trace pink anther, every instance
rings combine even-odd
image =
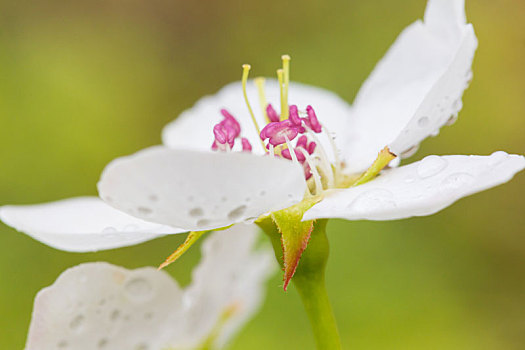
[[[268,104],[266,108],[266,113],[271,123],[272,122],[278,122],[280,121],[280,117],[275,110],[271,104]]]
[[[294,152],[298,161],[302,163],[306,160],[306,158],[305,156],[300,150],[294,149]],[[281,153],[282,156],[287,159],[292,160],[292,158],[291,153],[289,149],[284,149]]]
[[[272,122],[266,125],[261,132],[260,136],[263,141],[269,138],[269,143],[276,146],[286,143],[286,139],[292,141],[300,132],[304,132],[304,128],[295,125],[288,119],[280,122]]]
[[[252,150],[252,146],[248,139],[243,137],[242,139],[241,137],[242,148],[243,152],[251,152]]]
[[[297,106],[295,105],[290,105],[289,110],[289,118],[294,125],[297,126],[301,126],[302,124],[302,120],[299,115]]]
[[[318,133],[322,132],[322,127],[318,120],[315,112],[312,106],[308,105],[306,111],[307,109],[308,121],[308,125],[314,132]]]

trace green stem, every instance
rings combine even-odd
[[[309,243],[302,256],[296,271],[292,280],[299,293],[310,321],[313,332],[318,349],[325,350],[339,350],[342,348],[333,311],[327,294],[325,282],[325,270],[329,252],[329,246],[326,234],[326,228],[327,220],[317,220],[314,225],[314,229],[311,235]],[[282,250],[279,233],[271,220],[266,221],[259,224],[262,229],[270,236],[275,253],[278,261],[282,266]]]

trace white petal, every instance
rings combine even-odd
[[[252,251],[258,230],[253,226],[242,225],[214,233],[203,244],[203,259],[194,272],[192,284],[184,291],[164,272],[149,267],[130,271],[107,263],[92,263],[80,265],[64,272],[53,285],[40,291],[36,298],[27,342],[25,350],[59,349],[63,348],[79,350],[104,349],[194,349],[199,347],[216,327],[225,311],[235,305],[237,311],[221,326],[216,343],[220,349],[253,314],[263,298],[264,284],[273,269],[271,249]]]
[[[39,292],[36,298],[26,346],[26,350],[61,349],[89,350],[96,349],[165,349],[169,336],[166,331],[167,321],[174,312],[179,312],[182,308],[182,292],[174,280],[165,273],[152,268],[144,268],[131,271],[113,265],[98,262],[79,265],[65,271],[52,286],[46,288]]]
[[[167,125],[163,131],[163,143],[172,148],[210,151],[213,138],[213,126],[222,120],[220,109],[225,108],[233,114],[241,124],[242,136],[247,137],[251,142],[255,153],[263,153],[258,136],[243,99],[242,86],[239,81],[225,86],[217,94],[205,97],[200,100],[191,108],[185,111],[174,121]],[[289,90],[289,103],[297,105],[300,110],[305,110],[307,105],[312,105],[320,121],[331,131],[342,130],[349,115],[350,106],[336,94],[323,89],[303,84],[291,82]],[[265,124],[258,98],[257,90],[253,81],[249,81],[247,88],[249,99],[261,129]],[[278,82],[274,79],[267,79],[265,89],[267,99],[273,106],[280,114],[280,96]]]
[[[33,205],[7,206],[0,207],[0,219],[9,226],[27,234],[37,240],[54,248],[74,252],[85,252],[116,248],[137,244],[146,241],[168,234],[186,232],[182,230],[141,220],[114,209],[105,203],[97,197],[78,197],[49,203]]]
[[[270,275],[275,269],[275,260],[271,249],[253,251],[259,229],[254,225],[239,224],[227,230],[216,232],[204,242],[202,249],[203,256],[199,265],[194,271],[191,285],[186,289],[184,296],[185,307],[184,318],[184,326],[180,328],[176,339],[184,339],[183,343],[178,343],[184,347],[191,348],[191,344],[197,344],[209,334],[227,309],[234,307],[235,311],[223,326],[217,340],[217,346],[222,347],[233,335],[257,310],[263,298],[264,290],[264,284]]]
[[[235,223],[256,218],[267,212],[282,209],[300,201],[306,189],[302,168],[291,161],[239,152],[224,153],[220,152],[205,152],[171,149],[164,147],[153,147],[129,156],[118,159],[109,164],[104,171],[98,186],[102,198],[111,205],[118,209],[146,220],[197,231],[222,227]]]
[[[337,191],[327,197],[305,214],[304,219],[308,220],[316,218],[342,218],[350,220],[387,220],[400,219],[409,217],[430,215],[445,208],[461,198],[507,182],[518,172],[525,168],[525,157],[517,155],[509,155],[504,152],[496,152],[489,156],[429,156],[418,162],[398,168],[390,169],[383,172],[375,179],[360,186]]]
[[[349,129],[353,134],[349,136],[345,150],[349,171],[360,171],[365,169],[372,163],[380,149],[387,145],[394,153],[401,155],[431,135],[436,135],[441,127],[456,116],[462,106],[462,95],[472,77],[471,66],[477,42],[472,26],[466,23],[464,8],[464,0],[429,0],[424,23],[418,20],[404,30],[382,60],[378,64],[359,92],[354,103]]]

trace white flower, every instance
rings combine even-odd
[[[257,234],[254,228],[237,228],[216,232],[205,241],[202,248],[203,258],[193,273],[193,282],[183,290],[167,273],[150,268],[129,270],[103,262],[83,264],[64,271],[53,285],[40,291],[36,298],[26,346],[26,350],[69,349],[79,350],[106,349],[150,350],[173,349],[197,349],[207,342],[214,348],[222,348],[243,325],[253,316],[263,297],[265,283],[273,266],[273,252],[269,249],[253,251]]]
[[[76,251],[103,249],[137,243],[161,234],[214,229],[246,221],[250,222],[266,214],[301,202],[307,189],[319,199],[302,219],[331,218],[386,220],[433,214],[463,197],[506,182],[525,167],[525,157],[498,152],[488,156],[432,156],[408,165],[396,167],[399,159],[410,156],[422,140],[437,133],[444,124],[453,122],[462,106],[461,98],[472,77],[471,66],[477,42],[472,26],[465,21],[464,0],[429,0],[423,21],[417,21],[405,29],[365,82],[352,107],[331,92],[297,83],[287,83],[287,67],[282,72],[283,83],[268,80],[261,106],[265,110],[265,99],[275,104],[281,99],[281,117],[291,116],[274,130],[263,129],[262,138],[269,141],[262,146],[256,127],[264,126],[268,112],[254,111],[255,127],[247,112],[241,83],[230,84],[214,95],[202,99],[165,128],[163,135],[164,146],[157,146],[114,161],[105,169],[98,186],[101,197],[109,206],[94,199],[80,199],[31,207],[4,207],[0,209],[0,218],[5,222],[54,247]],[[253,83],[246,87],[247,99],[254,102],[260,94]],[[379,153],[385,147],[398,156],[379,176],[375,177],[391,159],[389,153]],[[315,151],[297,145],[299,133],[305,137],[304,142],[314,143]],[[317,132],[310,112],[314,110],[322,125]],[[231,119],[219,113],[223,107],[238,120]],[[260,156],[266,152],[280,154],[283,158]],[[242,149],[252,152],[238,152],[242,135]],[[211,141],[219,152],[210,150]],[[295,104],[288,109],[287,100]],[[372,169],[359,179],[373,163]]]

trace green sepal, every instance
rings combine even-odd
[[[307,197],[297,204],[288,208],[271,213],[272,220],[277,227],[280,234],[281,245],[283,253],[282,259],[284,272],[283,286],[286,292],[288,285],[296,270],[302,255],[308,244],[314,225],[314,220],[306,221],[301,221],[305,212],[322,199],[319,196],[315,197]]]
[[[163,263],[159,265],[158,270],[160,270],[174,262],[179,258],[195,243],[196,243],[201,236],[210,231],[192,231],[187,236],[185,241],[180,245],[178,247],[172,254],[167,257]]]

